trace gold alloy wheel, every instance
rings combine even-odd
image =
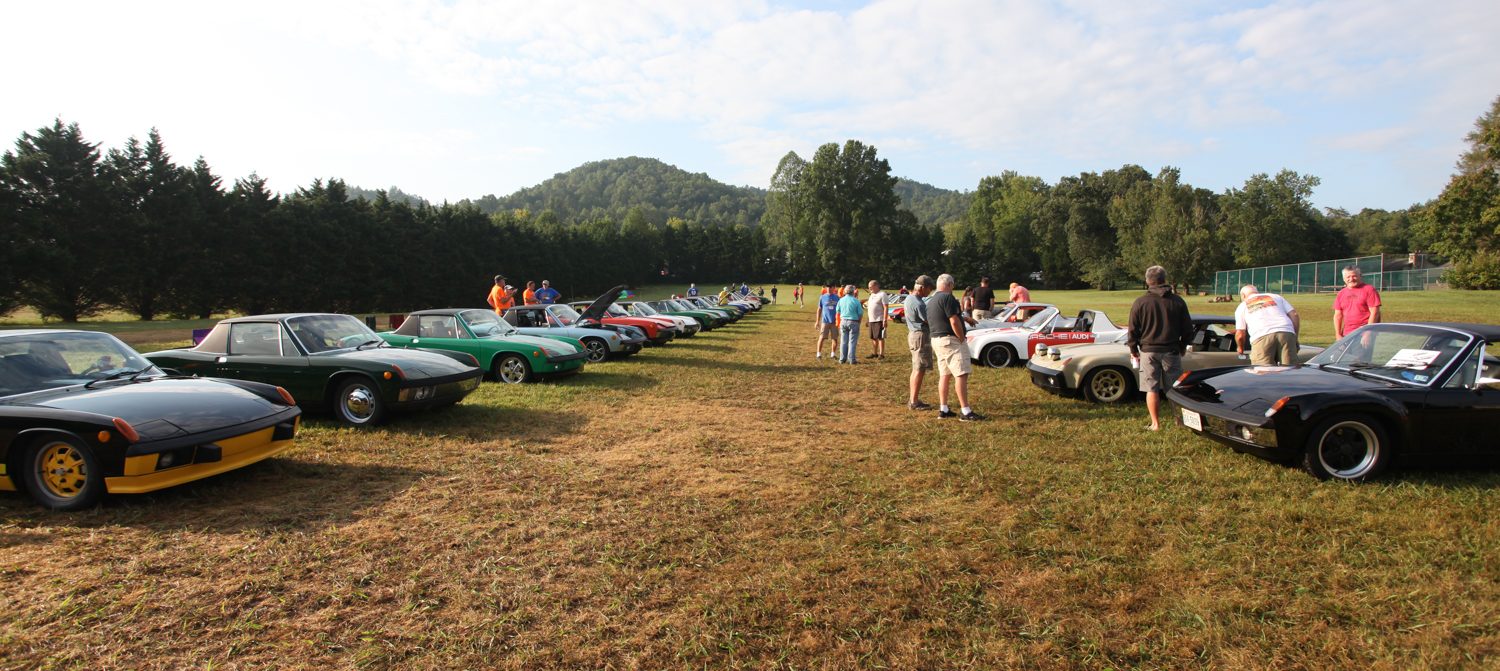
[[[37,453],[36,464],[38,480],[48,491],[52,495],[60,499],[71,499],[82,495],[88,479],[87,466],[84,456],[76,446],[68,442],[54,441],[43,446]]]

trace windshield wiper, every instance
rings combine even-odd
[[[375,344],[378,347],[384,340],[378,339],[368,340],[361,343],[354,348],[357,350],[361,350],[367,345]]]
[[[148,370],[151,366],[138,370],[124,369],[118,370],[105,377],[92,380],[84,385],[86,389],[91,388],[95,384],[99,382],[117,379],[129,375],[138,375]],[[136,378],[132,377],[132,381]]]

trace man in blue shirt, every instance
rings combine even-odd
[[[556,302],[560,296],[559,292],[551,287],[549,280],[543,280],[541,288],[534,293],[537,301],[542,304],[552,304]]]
[[[686,294],[691,297],[695,297],[699,295],[699,291],[697,288],[695,283],[691,283],[689,288]]]
[[[905,320],[909,332],[908,341],[909,349],[912,355],[912,370],[909,381],[909,410],[928,410],[932,407],[919,399],[920,388],[926,372],[934,367],[934,357],[930,333],[927,324],[925,299],[935,287],[935,281],[925,274],[918,277],[913,285],[913,292],[906,297],[904,306]]]
[[[837,310],[840,320],[841,339],[839,357],[840,363],[857,364],[856,354],[860,325],[864,315],[864,306],[857,296],[857,289],[854,285],[850,284],[844,287],[844,296],[837,301]]]
[[[837,337],[835,333],[837,295],[831,282],[825,286],[825,292],[819,299],[817,312],[814,320],[818,335],[815,358],[822,360],[822,346],[825,339],[830,340],[837,348]],[[830,350],[829,358],[834,359],[834,353]]]

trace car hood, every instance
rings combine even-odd
[[[559,355],[576,353],[578,349],[567,343],[552,338],[523,334],[489,336],[487,340],[501,340],[507,342],[516,343],[540,348],[549,355]]]
[[[394,364],[400,368],[407,380],[414,380],[447,376],[471,371],[475,368],[442,354],[414,349],[408,349],[389,347],[339,352],[330,356],[345,361],[359,361],[377,364]]]
[[[1400,384],[1306,366],[1252,366],[1232,369],[1203,379],[1181,392],[1196,401],[1223,405],[1226,409],[1251,414],[1263,414],[1277,399],[1314,394],[1329,394],[1346,395],[1363,392],[1386,390],[1405,386]]]
[[[40,407],[118,417],[130,423],[146,441],[218,429],[264,418],[284,410],[287,406],[272,402],[234,384],[207,378],[163,378],[142,379],[134,382],[105,382],[88,389],[80,385],[36,392],[14,397],[5,402],[9,405]]]
[[[608,307],[617,301],[622,291],[626,290],[626,285],[619,285],[602,294],[598,297],[586,308],[580,312],[580,317],[598,322],[604,317],[604,314]]]

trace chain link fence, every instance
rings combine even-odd
[[[1334,293],[1343,287],[1342,268],[1354,266],[1360,269],[1364,281],[1374,286],[1381,292],[1422,290],[1445,283],[1446,268],[1428,268],[1385,271],[1387,256],[1379,255],[1294,264],[1216,271],[1213,294],[1232,297],[1244,284],[1254,284],[1262,291],[1281,294],[1304,293]]]

